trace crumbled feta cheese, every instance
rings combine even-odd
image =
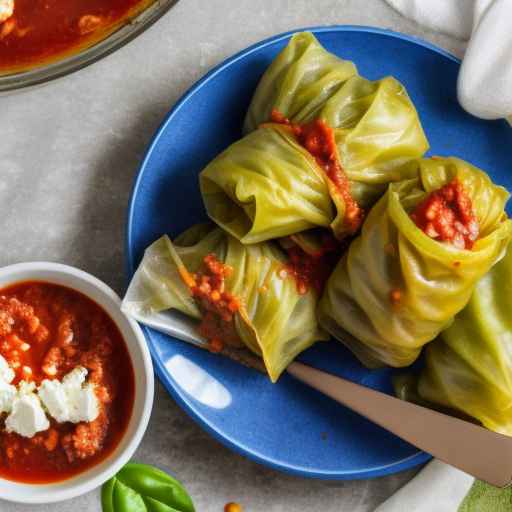
[[[5,21],[13,15],[14,9],[14,0],[0,0],[0,23],[1,23]]]
[[[79,389],[85,381],[88,373],[87,369],[81,366],[76,366],[73,370],[63,377],[62,384],[66,387],[70,389]]]
[[[34,383],[27,383],[23,380],[19,385],[18,392],[12,404],[12,410],[5,422],[6,431],[9,433],[16,433],[24,437],[32,437],[37,433],[48,429],[50,425],[41,404],[39,397],[33,392],[35,388]]]
[[[57,422],[62,422],[67,421],[68,413],[68,407],[66,393],[61,383],[57,380],[44,380],[39,389],[38,394],[42,402],[49,413]]]
[[[10,384],[15,376],[14,371],[9,366],[4,357],[0,355],[0,414],[10,412],[17,392],[15,387]]]
[[[4,357],[0,355],[0,381],[3,381],[7,383],[7,384],[11,383],[15,376],[15,374],[13,370],[8,364]]]
[[[8,413],[12,410],[12,406],[17,393],[16,387],[0,379],[0,414],[4,413]]]
[[[30,394],[34,392],[36,388],[36,386],[34,382],[28,382],[23,380],[19,382],[18,387],[18,393],[19,395]]]
[[[97,397],[91,384],[84,384],[88,371],[84,368],[79,366],[65,376],[62,381],[45,379],[42,383],[39,389],[39,395],[44,405],[52,417],[60,423],[65,422],[79,423],[84,421],[89,422],[97,418],[99,411],[99,406]]]
[[[93,385],[88,383],[74,396],[74,403],[70,422],[76,423],[84,421],[86,422],[90,422],[96,419],[99,414],[99,407],[98,400]]]

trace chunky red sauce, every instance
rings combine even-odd
[[[14,0],[14,14],[0,24],[0,73],[29,68],[46,62],[67,54],[84,46],[88,46],[104,37],[129,17],[138,13],[154,0]],[[0,2],[9,2],[13,0],[0,0]]]
[[[290,126],[298,141],[311,155],[315,157],[317,163],[325,172],[328,177],[342,197],[345,204],[345,213],[344,222],[349,232],[354,233],[358,230],[362,223],[363,217],[363,212],[350,193],[350,183],[338,160],[336,153],[336,144],[333,130],[322,120],[318,119],[302,125],[292,123],[281,113],[273,108],[271,116],[271,121],[275,123],[284,124]]]
[[[226,290],[225,281],[233,271],[231,267],[220,262],[214,254],[209,254],[203,258],[203,264],[200,270],[194,274],[189,274],[182,269],[182,273],[202,313],[202,318],[199,328],[199,333],[209,341],[210,350],[214,352],[220,352],[225,344],[233,346],[242,346],[234,324],[234,316],[240,309],[240,303],[239,299]]]
[[[323,236],[321,248],[313,252],[307,252],[297,244],[292,242],[290,246],[285,249],[289,258],[288,262],[284,267],[286,275],[290,275],[295,279],[297,286],[297,291],[301,294],[306,294],[311,288],[321,293],[327,280],[347,245],[335,239],[330,233],[326,232]]]
[[[415,208],[411,216],[416,225],[430,237],[436,240],[449,243],[460,249],[471,249],[479,234],[479,226],[473,208],[471,199],[461,183],[456,178],[439,189],[433,192]]]
[[[133,369],[127,347],[116,325],[100,306],[80,293],[69,288],[42,282],[25,282],[0,290],[0,353],[16,372],[14,384],[21,380],[34,381],[38,386],[44,379],[61,378],[77,366],[84,366],[88,371],[87,381],[93,383],[100,405],[99,417],[90,423],[58,423],[49,416],[50,428],[29,439],[6,431],[0,418],[0,476],[11,480],[36,483],[45,483],[63,480],[97,464],[109,455],[119,443],[130,420],[135,393]]]
[[[235,326],[235,316],[240,310],[242,306],[240,299],[226,290],[226,280],[233,272],[232,268],[218,260],[215,254],[208,254],[203,260],[201,268],[195,273],[190,273],[184,268],[180,268],[181,276],[189,288],[201,312],[201,321],[198,329],[200,334],[209,342],[209,349],[213,352],[221,352],[225,345],[236,347],[243,346]],[[320,292],[336,263],[345,245],[341,243],[330,234],[326,232],[322,248],[313,253],[308,253],[293,242],[286,250],[288,257],[288,261],[283,267],[280,274],[283,279],[291,277],[295,279],[299,294],[306,294],[312,287]],[[263,285],[259,293],[265,293],[267,288]]]

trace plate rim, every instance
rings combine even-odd
[[[191,99],[198,90],[228,67],[253,53],[290,37],[297,32],[307,31],[317,34],[333,32],[357,32],[382,35],[402,40],[430,50],[458,64],[462,61],[449,52],[421,38],[395,31],[371,26],[357,25],[329,25],[293,29],[270,37],[256,43],[240,51],[224,60],[209,71],[184,92],[165,116],[152,138],[144,153],[144,157],[138,168],[130,194],[126,221],[125,244],[125,275],[127,283],[135,271],[132,238],[134,218],[134,206],[149,161],[160,138],[181,108]],[[386,465],[357,470],[322,470],[310,469],[275,460],[270,457],[262,455],[242,443],[235,441],[213,425],[202,413],[195,408],[191,398],[175,384],[171,377],[166,371],[163,363],[156,353],[148,327],[141,326],[145,335],[158,378],[170,395],[192,420],[211,436],[236,453],[278,471],[303,477],[325,480],[357,480],[374,478],[398,473],[425,463],[432,458],[430,454],[420,451],[410,456]]]

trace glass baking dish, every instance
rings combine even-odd
[[[41,85],[74,72],[91,64],[122,47],[143,32],[164,15],[179,0],[155,0],[137,14],[126,19],[109,34],[104,38],[86,47],[81,48],[65,56],[48,63],[26,70],[9,74],[0,75],[0,95]]]

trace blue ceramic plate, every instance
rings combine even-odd
[[[265,376],[225,359],[153,331],[145,329],[158,376],[175,399],[203,428],[232,449],[268,466],[303,476],[331,479],[369,478],[398,472],[427,461],[429,456],[364,419],[285,375],[273,386]],[[134,187],[129,210],[127,241],[128,270],[131,276],[143,253],[143,249],[165,232],[174,236],[205,217],[196,176],[210,160],[240,136],[242,121],[259,78],[290,37],[288,32],[255,45],[224,62],[192,87],[169,113],[150,146]],[[496,181],[512,189],[512,130],[503,122],[485,122],[469,116],[458,106],[455,85],[460,62],[446,52],[422,41],[399,34],[371,28],[343,26],[311,29],[329,51],[356,63],[361,74],[373,80],[391,74],[405,85],[418,110],[434,154],[460,156],[487,170]],[[382,391],[391,392],[390,370],[368,371],[338,342],[321,343],[303,354],[299,360]],[[199,376],[191,369],[200,367],[207,373]]]

